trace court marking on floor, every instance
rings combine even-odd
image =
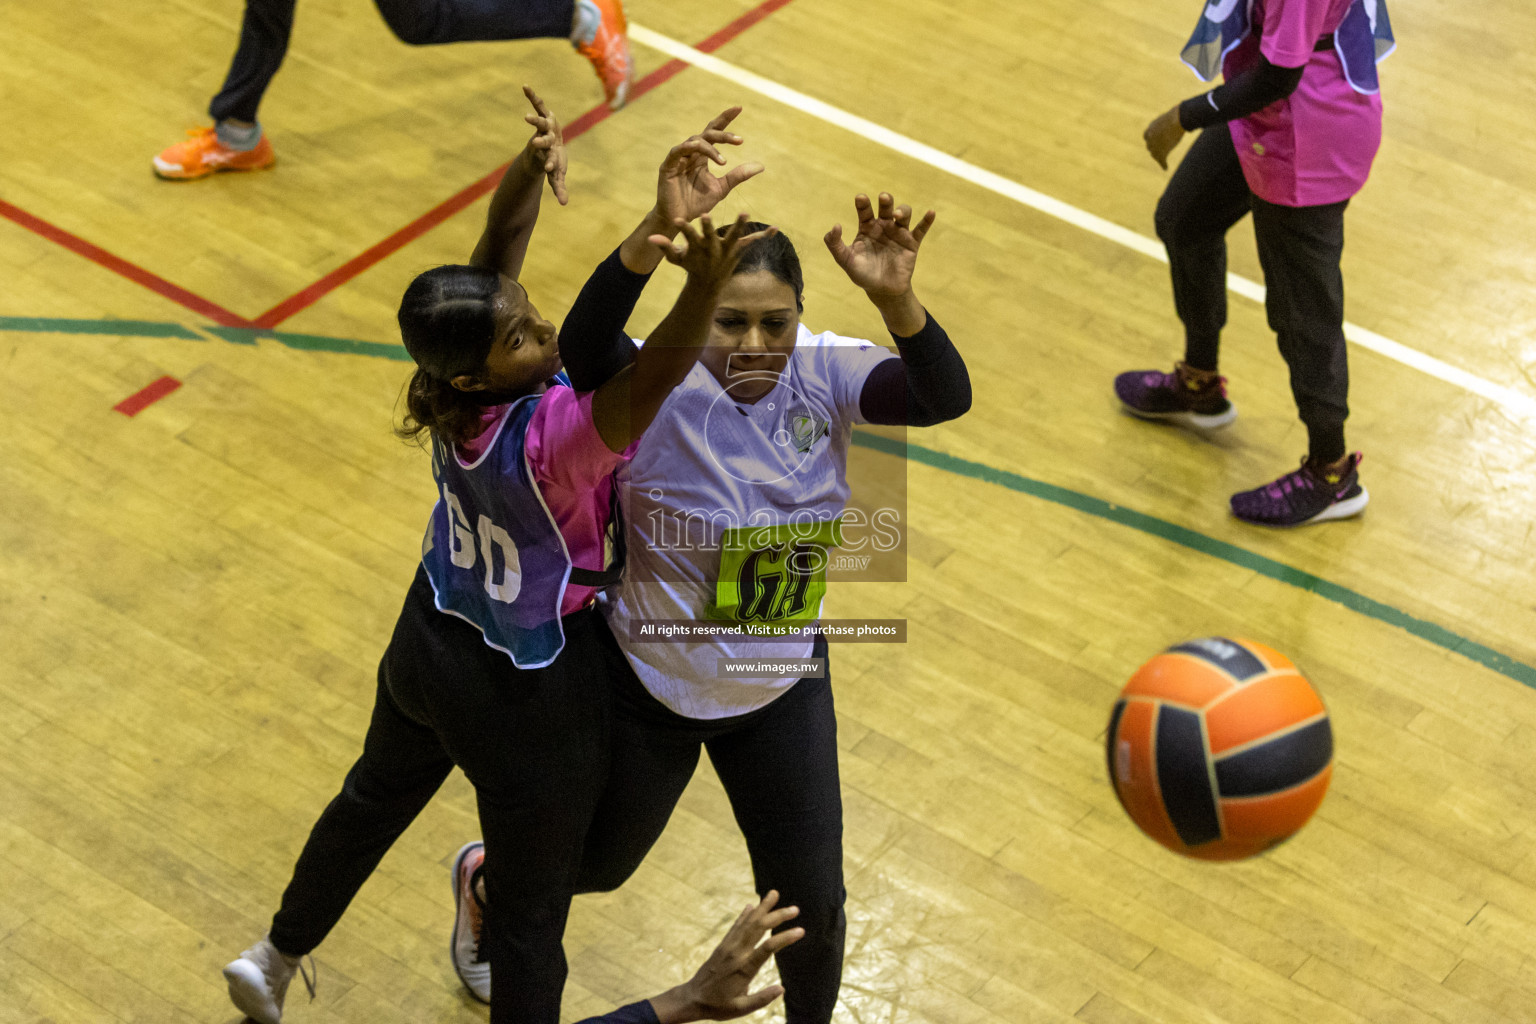
[[[1162,539],[1319,596],[1359,614],[1397,628],[1536,690],[1536,668],[1445,628],[1313,574],[1183,526],[1079,492],[908,442],[904,443],[862,431],[854,431],[853,444],[1056,504]],[[52,333],[203,340],[205,333],[238,344],[255,345],[259,339],[269,339],[294,349],[374,356],[405,362],[411,361],[403,346],[316,335],[212,326],[193,329],[181,324],[123,320],[0,317],[0,332]]]
[[[1168,258],[1158,242],[1107,220],[711,55],[718,49],[793,0],[765,0],[693,47],[631,22],[628,30],[634,40],[673,57],[636,84],[635,98],[666,81],[691,65],[972,183],[1161,262]],[[456,193],[393,234],[249,321],[0,199],[0,215],[226,326],[269,330],[443,222],[494,188],[508,165],[503,165]],[[1351,322],[1344,324],[1347,341],[1493,402],[1513,415],[1536,419],[1536,398],[1483,378]],[[1263,303],[1265,286],[1229,272],[1227,286],[1236,294]],[[567,127],[570,140],[610,115],[602,105],[587,111]]]
[[[439,225],[495,188],[508,168],[508,162],[442,202],[407,225],[323,277],[254,318],[253,325],[264,328],[275,327]],[[793,0],[765,0],[705,39],[692,52],[707,53],[724,45],[788,4]],[[635,83],[630,92],[630,103],[679,74],[688,66],[687,62],[673,59],[651,72]],[[568,143],[615,113],[603,103],[586,112],[564,128],[562,137]]]
[[[410,243],[496,188],[510,163],[495,169],[426,212],[408,224],[253,319],[246,319],[207,299],[0,198],[0,217],[60,246],[223,326],[245,329],[271,329]],[[788,0],[764,0],[700,42],[694,53],[716,50],[793,1]],[[630,92],[630,103],[687,69],[688,63],[672,59],[636,82]],[[565,126],[562,134],[568,143],[615,113],[605,104],[598,104]]]
[[[91,242],[5,201],[0,198],[0,216],[31,232],[107,269],[175,303],[224,325],[251,325],[243,317],[152,272],[103,249]]]
[[[628,29],[631,39],[728,81],[887,148],[1161,262],[1168,262],[1162,243],[880,125],[632,22]],[[1347,341],[1489,400],[1513,414],[1536,419],[1536,398],[1483,378],[1351,322],[1344,323]],[[1229,272],[1226,281],[1230,291],[1262,304],[1266,293],[1262,284]]]

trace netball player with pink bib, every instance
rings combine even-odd
[[[1136,371],[1117,376],[1114,390],[1128,413],[1202,430],[1228,425],[1237,415],[1218,372],[1218,343],[1226,320],[1226,230],[1251,211],[1267,292],[1265,311],[1289,370],[1291,388],[1309,439],[1309,450],[1299,469],[1231,498],[1232,514],[1252,524],[1287,527],[1357,515],[1370,498],[1359,477],[1360,452],[1348,453],[1344,436],[1348,388],[1341,259],[1345,208],[1367,180],[1381,137],[1381,105],[1376,65],[1394,46],[1384,0],[1219,0],[1208,5],[1181,56],[1206,81],[1222,70],[1226,84],[1176,106],[1153,121],[1144,134],[1148,150],[1161,166],[1187,131],[1202,130],[1158,202],[1155,226],[1169,254],[1176,310],[1185,328],[1185,355],[1172,372]]]
[[[518,282],[545,179],[563,204],[565,160],[559,123],[530,90],[537,134],[511,166],[492,200],[484,233],[468,263],[427,269],[408,286],[398,313],[403,341],[415,364],[402,434],[430,442],[437,501],[431,510],[416,573],[379,668],[374,709],[360,756],[304,845],[267,934],[224,968],[231,1000],[258,1024],[282,1024],[284,996],[302,960],[325,939],[376,865],[457,765],[475,788],[484,841],[460,853],[454,868],[454,891],[472,893],[476,916],[473,956],[460,959],[455,928],[455,965],[472,993],[491,1002],[491,1024],[556,1024],[567,970],[561,941],[588,827],[608,778],[610,637],[592,602],[607,579],[612,475],[702,353],[712,311],[744,248],[774,231],[749,232],[745,216],[719,235],[704,215],[699,232],[686,225],[762,168],[746,164],[717,179],[703,165],[724,160],[714,145],[741,141],[725,129],[739,109],[727,111],[669,153],[660,170],[656,206],[591,277],[559,336]],[[688,272],[680,297],[630,367],[579,393],[560,377],[562,352],[571,352],[574,378],[591,375],[569,333],[618,335],[662,255]],[[688,239],[686,254],[669,242],[680,230]]]

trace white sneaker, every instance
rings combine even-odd
[[[474,840],[459,850],[454,863],[452,874],[456,905],[456,913],[450,948],[451,959],[458,977],[474,998],[489,1005],[491,997],[491,977],[490,964],[480,958],[481,904],[475,893],[475,884],[484,860],[483,842]]]
[[[312,1001],[316,992],[311,974],[304,972],[300,958],[290,958],[279,952],[266,936],[260,941],[243,952],[240,957],[224,967],[222,973],[227,982],[230,997],[236,1008],[259,1024],[281,1024],[283,1003],[289,985],[296,971],[301,974]]]

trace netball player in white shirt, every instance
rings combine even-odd
[[[876,208],[865,195],[855,198],[859,228],[850,244],[836,225],[824,238],[833,258],[880,312],[901,356],[870,342],[814,333],[800,324],[803,282],[797,255],[783,234],[752,243],[719,296],[705,355],[668,399],[630,461],[618,471],[629,551],[624,580],[605,597],[605,616],[615,639],[616,767],[586,843],[581,889],[611,890],[628,877],[660,834],[706,747],[746,840],[759,894],[775,889],[799,910],[805,938],[777,955],[789,1024],[829,1021],[837,1000],[844,938],[841,805],[830,678],[746,677],[723,674],[718,661],[727,657],[827,658],[825,641],[641,643],[630,632],[649,620],[808,622],[818,618],[826,561],[816,554],[832,536],[804,525],[839,518],[848,500],[847,455],[853,426],[860,423],[930,425],[962,415],[970,406],[970,386],[963,359],[911,289],[918,250],[935,217],[931,211],[914,226],[910,209],[882,193]]]

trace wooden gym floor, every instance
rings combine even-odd
[[[238,2],[11,4],[0,46],[0,432],[0,1022],[232,1022],[218,968],[263,931],[304,836],[360,747],[377,663],[411,572],[432,492],[425,457],[388,433],[403,379],[392,315],[404,284],[424,266],[466,258],[486,209],[482,198],[363,266],[351,261],[505,162],[526,140],[518,85],[532,81],[573,125],[570,208],[547,204],[524,281],[546,314],[562,316],[586,274],[643,211],[662,149],[739,100],[745,157],[770,166],[740,203],[801,243],[810,327],[879,338],[879,320],[822,253],[818,238],[860,191],[884,189],[941,215],[920,262],[918,291],[966,353],[977,391],[970,415],[911,438],[909,582],[834,587],[833,615],[906,617],[910,643],[837,648],[850,922],[841,1022],[1506,1023],[1536,1021],[1536,618],[1531,510],[1536,457],[1536,149],[1520,112],[1536,109],[1536,15],[1523,6],[1404,0],[1392,8],[1402,49],[1385,64],[1386,137],[1372,181],[1348,212],[1350,321],[1468,373],[1484,394],[1355,347],[1352,439],[1374,502],[1361,520],[1289,533],[1258,532],[1226,517],[1226,497],[1290,467],[1306,445],[1259,305],[1234,296],[1224,367],[1243,418],[1212,443],[1126,419],[1108,393],[1115,371],[1168,364],[1179,350],[1165,267],[1141,253],[790,105],[636,43],[641,72],[667,71],[621,115],[579,119],[599,98],[591,71],[558,40],[412,50],[395,41],[365,0],[303,0],[290,55],[261,112],[281,159],[274,172],[177,185],[152,179],[149,158],[199,119],[235,45]],[[1199,5],[1174,0],[860,4],[853,0],[645,0],[631,17],[660,36],[695,45],[734,23],[716,57],[1145,236],[1164,176],[1141,150],[1143,124],[1198,85],[1174,58]],[[1331,795],[1301,836],[1256,862],[1221,867],[1178,860],[1135,832],[1108,789],[1099,742],[1115,692],[1136,665],[1169,642],[1204,634],[1251,635],[1288,653],[1312,676],[1333,712],[1339,760]],[[751,891],[746,856],[718,784],[705,767],[645,867],[619,894],[578,900],[569,927],[568,1020],[651,993],[686,976]],[[289,997],[292,1022],[483,1020],[447,964],[448,857],[477,830],[469,786],[457,775],[388,857],[320,952],[320,998]],[[112,407],[165,375],[182,385],[130,418]],[[670,301],[676,278],[660,279],[632,325],[643,334]],[[1232,270],[1259,279],[1247,227],[1233,233]]]

